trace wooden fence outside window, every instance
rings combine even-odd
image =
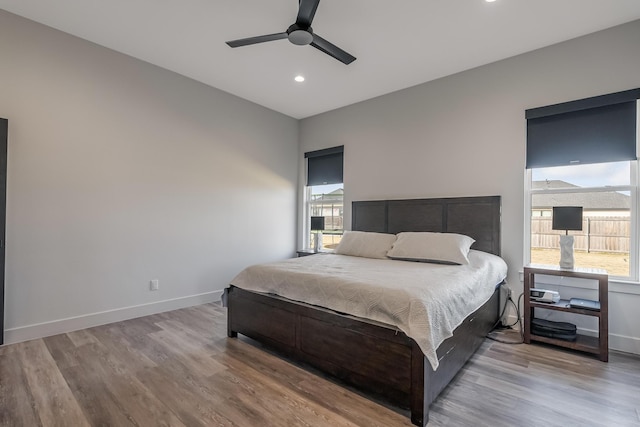
[[[574,249],[578,251],[593,252],[622,253],[629,253],[630,247],[630,219],[623,217],[584,217],[582,231],[569,231],[569,235],[575,235]],[[531,247],[537,249],[559,249],[559,235],[566,234],[562,230],[552,230],[552,220],[549,216],[532,218],[531,229]]]

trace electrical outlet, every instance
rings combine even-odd
[[[150,289],[151,291],[155,291],[159,290],[159,281],[158,279],[154,279],[150,281]]]

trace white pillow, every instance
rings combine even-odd
[[[452,264],[461,264],[465,265],[469,264],[468,255],[471,245],[476,241],[468,236],[452,233],[422,232],[404,232],[397,235],[397,239],[392,248],[387,254],[388,258],[411,261],[432,262]]]
[[[352,231],[345,231],[340,242],[334,252],[337,254],[380,259],[387,259],[387,253],[391,248],[396,239],[396,235],[390,234],[370,232]]]

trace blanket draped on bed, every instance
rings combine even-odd
[[[449,338],[466,317],[485,303],[492,295],[496,285],[506,277],[507,269],[506,263],[499,257],[483,252],[472,250],[469,254],[470,265],[456,266],[402,261],[373,259],[331,254],[323,254],[252,266],[245,269],[232,280],[232,285],[247,290],[278,295],[293,300],[328,308],[338,312],[373,320],[394,326],[416,341],[434,370],[438,368],[437,348],[445,339]]]

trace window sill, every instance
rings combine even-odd
[[[572,287],[584,289],[590,289],[597,290],[597,281],[593,280],[578,279],[574,278],[557,276],[536,275],[536,283],[546,285],[553,286]],[[636,295],[640,295],[640,283],[638,282],[619,279],[615,279],[609,278],[609,293],[616,293]],[[524,283],[524,274],[522,269],[518,272],[520,284]]]

